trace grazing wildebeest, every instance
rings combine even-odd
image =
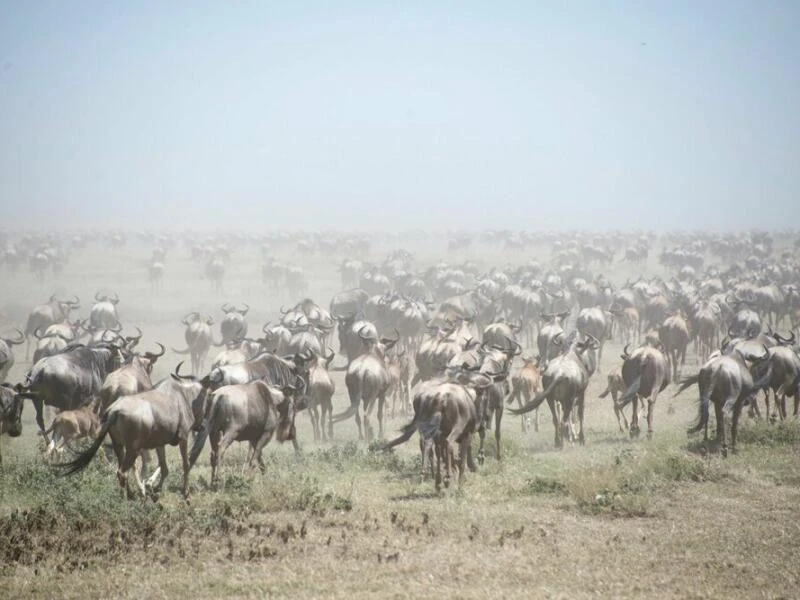
[[[23,398],[19,394],[21,387],[18,383],[16,387],[13,387],[8,384],[2,384],[0,387],[0,435],[7,434],[11,437],[20,437],[22,430],[21,416],[23,409]],[[2,464],[2,453],[0,450],[0,467]]]
[[[630,437],[637,437],[640,432],[638,420],[638,405],[640,397],[643,403],[647,398],[647,412],[648,438],[652,438],[653,428],[654,409],[658,395],[670,382],[669,366],[666,358],[660,350],[649,346],[643,346],[628,354],[626,345],[622,357],[624,361],[621,372],[625,390],[618,402],[620,412],[628,403],[632,403],[632,414],[630,424]]]
[[[227,448],[235,441],[248,441],[250,446],[247,462],[249,468],[256,459],[263,472],[265,468],[262,457],[263,448],[275,434],[279,442],[295,439],[295,414],[304,406],[294,398],[298,391],[302,392],[305,385],[301,379],[297,378],[296,384],[284,386],[280,389],[271,386],[261,379],[250,383],[224,386],[217,389],[209,396],[205,406],[204,428],[211,445],[211,484],[216,485],[218,464]],[[200,434],[196,439],[190,454],[189,465],[193,465],[202,450],[205,434]]]
[[[15,360],[11,347],[14,345],[22,344],[26,338],[23,332],[18,329],[19,337],[17,338],[0,338],[0,382],[4,382],[9,371],[14,364]]]
[[[384,338],[378,341],[377,336],[367,335],[368,328],[366,324],[358,333],[363,343],[363,353],[351,362],[347,370],[345,380],[351,404],[347,410],[333,417],[333,422],[338,422],[354,416],[359,432],[359,438],[369,441],[373,438],[373,430],[368,417],[377,403],[377,413],[379,436],[383,437],[383,414],[386,394],[388,390],[390,381],[385,362],[385,353],[398,342],[399,337],[394,339]],[[363,404],[364,414],[364,429],[362,432],[362,420],[359,406]]]
[[[39,329],[45,331],[51,325],[55,323],[61,323],[67,320],[71,311],[80,308],[80,303],[77,296],[72,300],[62,301],[57,299],[55,295],[52,295],[48,303],[35,307],[32,311],[28,318],[24,332],[27,340],[26,351],[26,361],[30,356],[30,337]]]
[[[716,418],[716,431],[715,446],[720,449],[723,456],[727,456],[728,447],[726,442],[725,419],[725,412],[732,411],[731,426],[731,450],[735,453],[738,423],[742,407],[746,400],[754,401],[754,393],[768,385],[771,377],[770,355],[765,347],[763,355],[757,356],[746,354],[735,348],[730,353],[714,356],[705,363],[698,374],[683,379],[675,395],[693,385],[698,384],[700,394],[698,419],[696,425],[689,429],[689,434],[704,431],[704,439],[708,443],[709,404],[713,402]],[[756,370],[764,364],[768,365],[765,373],[756,381],[750,369]]]
[[[185,350],[172,349],[175,353],[184,355],[189,353],[191,362],[191,371],[193,375],[198,376],[204,369],[208,353],[213,342],[211,327],[214,323],[214,319],[210,316],[204,320],[198,312],[191,312],[181,321],[186,327],[184,335],[187,346]]]
[[[507,403],[510,404],[516,399],[520,407],[529,402],[540,389],[541,385],[541,374],[539,368],[539,358],[526,357],[522,356],[523,364],[521,369],[511,377],[511,391],[507,398]],[[536,409],[534,419],[534,431],[539,431],[539,413]],[[522,431],[527,433],[528,429],[527,417],[522,416]]]
[[[185,499],[189,499],[188,480],[189,469],[188,440],[190,431],[197,429],[202,421],[202,385],[192,376],[180,376],[176,373],[152,390],[120,398],[101,416],[101,429],[93,444],[70,462],[58,465],[67,475],[77,472],[88,466],[102,444],[106,435],[110,435],[114,451],[118,461],[117,477],[123,495],[132,496],[128,487],[128,472],[134,465],[137,458],[143,451],[155,449],[159,460],[159,468],[148,483],[158,476],[158,482],[152,489],[159,492],[168,473],[165,452],[165,445],[178,446],[181,454],[183,470],[182,492]],[[138,471],[134,469],[137,484],[142,497],[146,497],[146,489]]]
[[[521,409],[508,409],[512,414],[522,414],[535,409],[546,399],[552,414],[555,431],[555,445],[558,449],[563,447],[565,437],[571,437],[571,415],[573,407],[577,406],[580,425],[579,442],[585,444],[583,421],[585,404],[584,398],[589,379],[595,370],[596,362],[595,349],[600,346],[598,341],[591,337],[581,342],[576,335],[573,340],[567,345],[564,353],[552,359],[547,365],[542,376],[543,391],[539,393]],[[560,420],[557,403],[561,405]]]
[[[626,388],[622,376],[622,365],[618,365],[611,370],[607,376],[607,388],[598,396],[602,399],[611,394],[613,403],[613,407],[618,424],[619,429],[621,433],[627,431],[629,426],[626,418],[618,403],[618,398],[622,395]]]
[[[90,402],[93,397],[99,395],[107,374],[115,370],[123,359],[120,347],[112,344],[104,344],[91,347],[78,344],[68,347],[60,354],[43,358],[32,367],[27,376],[27,383],[22,394],[32,400],[36,411],[36,421],[47,445],[50,438],[44,433],[46,429],[43,416],[43,406],[47,405],[59,410],[69,410],[78,408]]]

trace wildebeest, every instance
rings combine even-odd
[[[691,338],[688,326],[685,319],[680,315],[676,315],[669,316],[660,327],[658,331],[660,341],[672,371],[672,377],[674,381],[678,381],[679,371],[679,363],[682,367],[685,363],[687,347]]]
[[[0,387],[0,436],[7,434],[11,437],[20,437],[22,430],[21,416],[23,409],[23,398],[19,394],[21,387],[18,383],[16,388],[4,383]],[[0,450],[0,467],[2,464],[2,453]]]
[[[87,466],[100,448],[106,435],[110,435],[114,452],[118,461],[117,477],[123,494],[132,497],[127,484],[128,472],[134,465],[137,458],[143,451],[156,449],[160,467],[153,477],[160,477],[152,490],[159,492],[168,473],[165,452],[165,445],[179,446],[183,470],[182,494],[188,500],[189,495],[188,484],[189,465],[188,440],[190,431],[198,429],[202,419],[202,386],[194,377],[172,374],[170,379],[165,380],[155,389],[120,398],[101,417],[101,429],[93,444],[77,456],[73,461],[55,466],[64,469],[65,475],[78,472]],[[141,496],[146,497],[146,489],[138,471],[133,469]]]
[[[100,425],[95,402],[77,409],[62,411],[57,414],[50,426],[46,431],[48,435],[52,434],[49,445],[46,451],[46,456],[50,457],[55,453],[62,454],[65,446],[73,451],[72,442],[87,437],[96,438],[99,433]]]
[[[214,319],[210,316],[204,320],[198,312],[192,312],[185,316],[181,323],[186,326],[184,336],[188,347],[184,350],[171,349],[178,354],[189,354],[191,362],[191,371],[193,375],[199,375],[204,369],[208,353],[213,342],[211,327],[214,323]]]
[[[119,398],[123,396],[130,396],[147,390],[152,389],[151,373],[154,365],[158,358],[164,355],[165,349],[162,344],[158,344],[161,349],[159,353],[146,352],[142,355],[132,355],[129,363],[121,366],[107,375],[100,389],[99,396],[101,400],[100,405],[100,412],[104,412]]]
[[[458,484],[462,485],[466,464],[473,472],[476,468],[471,452],[471,439],[478,426],[478,416],[475,403],[476,395],[474,388],[456,381],[432,380],[421,384],[414,394],[413,405],[415,413],[412,421],[403,428],[400,436],[384,445],[385,450],[405,442],[418,430],[420,434],[420,447],[422,455],[422,477],[426,475],[426,467],[434,450],[436,456],[435,485],[438,492],[444,479],[445,487],[449,485],[454,464],[459,472]],[[476,387],[491,385],[491,380],[481,375],[473,374],[469,383]],[[445,464],[445,473],[443,478],[441,471],[441,462]]]
[[[537,347],[539,351],[540,360],[545,364],[558,355],[561,349],[557,342],[563,336],[564,332],[562,323],[569,315],[569,311],[556,314],[541,314],[542,318],[545,322],[539,330],[537,337]]]
[[[265,467],[262,457],[262,450],[274,435],[281,442],[292,440],[297,450],[295,427],[295,415],[303,406],[295,400],[295,395],[306,386],[299,377],[294,385],[287,385],[279,389],[259,380],[250,383],[224,386],[215,390],[206,401],[203,432],[198,435],[190,453],[189,464],[193,465],[202,450],[205,436],[209,438],[211,446],[211,484],[216,485],[218,463],[227,448],[235,441],[246,441],[250,443],[250,450],[247,461],[248,466],[252,466],[253,460],[257,461],[263,471]]]
[[[90,325],[97,329],[113,329],[119,325],[116,307],[119,302],[119,298],[116,293],[111,297],[98,293],[95,294],[95,303],[92,307],[90,314]]]
[[[387,395],[392,396],[392,408],[391,412],[392,416],[409,411],[411,407],[410,392],[410,361],[406,351],[392,353],[387,359],[386,363],[390,378],[390,385]]]
[[[585,335],[590,335],[598,340],[599,344],[597,362],[599,371],[599,365],[602,358],[603,347],[606,340],[610,339],[611,335],[611,326],[613,322],[610,313],[607,314],[601,307],[589,307],[580,310],[577,319],[577,328],[579,332]]]
[[[332,398],[335,391],[335,384],[328,371],[329,366],[335,356],[332,350],[329,355],[324,357],[314,354],[314,358],[309,366],[307,395],[308,399],[308,409],[313,428],[315,441],[329,439],[333,437],[332,406]]]
[[[386,396],[390,381],[385,362],[385,352],[397,343],[398,339],[382,338],[379,342],[376,336],[367,335],[367,328],[365,325],[358,333],[363,343],[363,349],[362,354],[353,360],[348,367],[345,380],[351,404],[347,410],[333,417],[335,423],[354,416],[359,432],[359,438],[369,441],[373,436],[373,430],[368,417],[377,403],[377,413],[379,436],[383,437],[383,414]],[[364,429],[362,432],[362,418],[360,414],[360,405],[364,410]]]
[[[34,308],[28,318],[24,332],[27,340],[26,351],[26,359],[30,358],[30,338],[36,331],[40,329],[44,331],[51,325],[55,323],[61,323],[67,320],[71,311],[80,308],[80,303],[77,296],[72,300],[68,300],[62,301],[57,299],[55,295],[52,295],[47,303]]]
[[[521,409],[508,409],[514,414],[523,414],[537,408],[546,399],[552,414],[555,431],[555,446],[562,449],[565,437],[571,437],[571,414],[574,406],[577,406],[580,429],[578,438],[581,444],[585,443],[583,422],[585,405],[584,396],[590,378],[595,370],[596,362],[595,349],[600,345],[592,336],[583,341],[579,340],[578,336],[570,336],[574,339],[567,345],[564,353],[552,359],[547,365],[542,375],[542,384],[544,389]],[[557,404],[560,404],[560,420]]]
[[[523,364],[521,369],[511,377],[511,391],[506,400],[509,405],[516,399],[520,407],[529,402],[541,388],[541,374],[539,368],[539,361],[538,357],[534,358],[522,356]],[[536,409],[534,419],[534,431],[539,431],[539,413]],[[522,420],[522,431],[527,433],[528,429],[527,419],[523,415]]]
[[[123,358],[119,347],[110,343],[91,347],[80,345],[69,346],[62,353],[42,359],[33,366],[27,376],[27,383],[22,394],[32,399],[36,413],[36,422],[45,439],[45,443],[49,444],[43,417],[43,406],[47,405],[59,410],[69,410],[78,408],[89,403],[94,396],[99,395],[103,383],[107,375],[118,367]]]
[[[15,360],[11,347],[14,345],[22,344],[26,338],[23,332],[18,329],[19,337],[17,338],[0,338],[0,382],[5,382],[8,373],[14,364]]]
[[[612,398],[614,412],[617,420],[619,429],[621,433],[627,431],[629,426],[626,418],[618,403],[618,399],[624,392],[626,388],[622,376],[622,366],[619,365],[610,370],[607,376],[607,388],[598,396],[602,399],[605,398],[610,394]]]
[[[715,444],[725,457],[728,450],[725,427],[725,412],[732,412],[731,423],[731,450],[735,452],[738,423],[742,407],[746,400],[754,401],[754,393],[768,385],[771,375],[771,369],[767,368],[767,372],[755,381],[751,370],[765,364],[769,367],[769,353],[765,347],[761,356],[746,354],[735,348],[728,353],[715,356],[705,363],[697,374],[683,379],[680,384],[676,395],[694,384],[698,384],[700,397],[697,423],[689,430],[689,434],[704,431],[704,439],[708,442],[709,403],[714,405],[716,420],[716,433]]]
[[[226,314],[220,324],[221,340],[221,344],[226,344],[246,337],[248,328],[245,317],[250,308],[245,302],[242,308],[237,308],[227,303],[222,305],[221,310]]]
[[[643,346],[628,354],[626,346],[622,357],[624,361],[621,372],[625,390],[618,402],[618,408],[620,412],[628,403],[632,403],[632,414],[630,424],[630,437],[637,437],[640,432],[638,420],[639,410],[639,398],[643,402],[647,398],[647,412],[648,438],[652,437],[653,431],[654,408],[659,393],[664,390],[670,381],[669,367],[665,355],[659,350],[649,346]]]

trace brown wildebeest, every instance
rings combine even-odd
[[[58,413],[45,433],[52,436],[45,455],[49,457],[56,453],[61,457],[65,446],[74,451],[71,444],[75,441],[87,437],[96,438],[100,430],[100,422],[96,410],[99,399],[96,398],[91,404],[72,410],[68,410]]]
[[[314,359],[310,364],[308,378],[308,395],[309,399],[308,408],[314,432],[315,441],[330,439],[333,435],[332,410],[332,398],[335,391],[335,384],[328,371],[335,354],[332,350],[326,358],[314,354]]]
[[[177,376],[179,364],[175,374],[154,389],[130,396],[123,396],[111,405],[102,417],[100,432],[91,446],[82,452],[72,462],[56,465],[68,475],[84,469],[90,462],[102,444],[106,435],[110,435],[119,466],[117,475],[122,493],[131,498],[127,473],[134,465],[137,457],[145,450],[156,449],[159,461],[159,468],[148,483],[158,475],[159,481],[153,488],[155,492],[159,492],[168,473],[165,452],[165,445],[178,445],[181,454],[183,470],[182,492],[185,499],[189,498],[188,481],[189,468],[188,441],[190,431],[198,429],[202,420],[202,385],[192,376]],[[142,497],[146,497],[146,489],[138,471],[134,469],[137,484]]]
[[[105,411],[117,399],[123,396],[128,396],[152,389],[153,385],[150,377],[154,365],[158,358],[164,355],[166,349],[162,344],[158,344],[162,350],[158,353],[147,352],[142,355],[134,355],[128,364],[124,365],[108,374],[103,382],[99,395],[101,400],[100,407],[100,412]]]
[[[210,438],[211,450],[212,485],[216,485],[218,464],[228,447],[235,441],[248,441],[250,446],[247,462],[249,468],[256,459],[263,472],[265,468],[262,457],[263,447],[275,436],[280,443],[291,439],[296,444],[294,420],[297,410],[304,408],[302,402],[296,402],[295,395],[305,387],[302,379],[298,377],[295,386],[284,386],[282,390],[269,385],[261,379],[250,383],[224,386],[214,391],[207,400],[205,411],[205,426],[196,439],[191,450],[189,461],[190,467],[195,463],[202,449],[206,437]]]
[[[422,476],[425,477],[426,467],[434,450],[436,457],[435,484],[438,492],[444,479],[445,487],[449,486],[454,465],[459,471],[458,484],[462,485],[466,464],[472,471],[476,470],[471,449],[471,439],[479,424],[475,403],[476,393],[472,387],[454,381],[438,380],[431,380],[420,385],[414,396],[413,403],[415,415],[412,421],[402,429],[402,434],[397,438],[385,444],[383,448],[388,449],[405,442],[418,430],[420,434],[420,447],[422,455]],[[478,374],[462,374],[458,377],[476,388],[492,386],[491,378]],[[445,474],[442,478],[441,467],[443,461],[445,466]]]
[[[541,388],[541,374],[539,368],[539,357],[534,358],[528,357],[522,357],[523,365],[521,369],[511,377],[511,391],[506,400],[507,404],[511,404],[516,399],[520,407],[530,401],[533,397]],[[534,412],[534,431],[538,432],[539,428],[539,413],[538,408]],[[523,415],[522,420],[522,431],[527,433],[528,429],[527,418]]]
[[[623,411],[618,405],[618,398],[625,390],[625,385],[622,376],[622,365],[614,367],[608,374],[607,379],[607,388],[598,396],[602,399],[611,394],[613,403],[613,407],[621,434],[628,430],[629,425]]]

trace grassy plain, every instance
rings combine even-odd
[[[598,400],[608,369],[619,361],[619,343],[607,345],[601,372],[593,376],[587,396],[587,444],[554,451],[552,423],[545,407],[539,432],[522,434],[518,417],[504,415],[502,461],[494,460],[492,436],[486,436],[490,455],[476,474],[468,473],[464,486],[435,494],[431,480],[421,481],[418,451],[415,440],[391,453],[375,453],[358,441],[353,422],[336,425],[334,443],[314,445],[307,415],[297,417],[303,453],[295,456],[290,445],[266,447],[267,472],[243,472],[244,447],[234,447],[226,456],[220,489],[210,491],[207,453],[191,475],[192,498],[189,506],[180,499],[177,451],[167,450],[172,473],[158,502],[122,501],[112,468],[98,459],[86,472],[71,478],[57,478],[40,457],[32,409],[25,408],[23,437],[2,439],[4,462],[0,474],[0,596],[35,598],[298,597],[321,598],[401,597],[652,598],[792,598],[800,594],[800,577],[793,563],[800,554],[800,429],[795,422],[774,426],[745,421],[739,453],[726,460],[699,452],[700,444],[684,432],[696,415],[695,391],[672,398],[672,387],[658,399],[654,439],[633,441],[618,431],[609,400]],[[118,253],[94,245],[74,255],[60,278],[40,284],[24,272],[8,278],[0,302],[3,327],[22,325],[29,310],[54,292],[81,296],[84,316],[96,289],[111,289],[119,293],[122,322],[144,329],[143,347],[157,341],[183,347],[181,317],[191,309],[219,315],[221,302],[248,302],[253,308],[248,319],[254,329],[277,316],[280,305],[300,300],[267,293],[260,280],[258,247],[238,248],[222,295],[213,294],[185,249],[176,248],[168,258],[163,292],[151,293],[143,265],[151,247],[133,243]],[[455,263],[470,257],[486,267],[548,259],[547,250],[508,254],[477,242],[470,253],[445,257],[446,240],[432,240],[414,248],[420,269],[442,258]],[[310,274],[310,295],[324,306],[339,287],[336,257],[295,258],[287,248],[279,257],[301,263]],[[342,373],[336,373],[335,410],[348,405]],[[609,274],[618,284],[638,272],[617,262]],[[19,350],[11,381],[21,380],[29,365]],[[178,359],[169,352],[155,376],[173,369]],[[386,435],[392,435],[408,417],[388,418]],[[373,249],[373,260],[382,260],[390,244]],[[644,273],[660,273],[652,254]],[[692,354],[684,371],[691,374],[698,367]]]

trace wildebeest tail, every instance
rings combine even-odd
[[[204,424],[197,433],[189,454],[189,468],[191,469],[196,462],[204,446],[209,434],[207,426]]]
[[[629,387],[625,391],[618,401],[616,406],[621,409],[628,405],[636,395],[641,385],[641,375],[636,377]]]
[[[512,414],[518,415],[533,411],[541,405],[554,389],[558,381],[555,377],[543,391],[539,393],[525,405],[523,407],[516,409],[512,408],[506,409]]]
[[[709,408],[711,389],[711,385],[705,393],[701,395],[699,402],[699,415],[696,424],[688,429],[688,433],[697,433],[705,428],[709,419]]]
[[[84,469],[90,463],[102,444],[110,428],[117,419],[118,412],[113,412],[104,418],[101,429],[97,437],[91,445],[77,456],[74,460],[66,463],[55,464],[54,467],[58,469],[63,469],[62,475],[67,476],[78,472]]]
[[[358,409],[358,402],[351,404],[346,410],[332,417],[332,422],[339,422],[354,416]]]
[[[394,439],[384,444],[381,448],[383,450],[388,450],[407,441],[418,428],[416,417],[413,420],[401,428],[401,435]]]
[[[606,398],[610,393],[611,389],[609,385],[599,396],[599,398],[602,399]]]
[[[680,394],[680,393],[693,385],[698,384],[700,375],[699,373],[682,379],[679,385],[677,390],[673,396],[674,397]]]
[[[174,353],[182,355],[186,355],[191,353],[191,349],[187,347],[185,350],[179,350],[173,347],[171,347],[171,349]]]

